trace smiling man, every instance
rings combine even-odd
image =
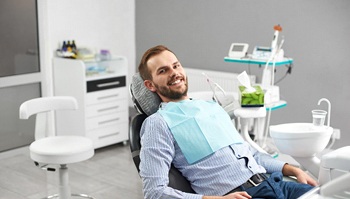
[[[284,162],[274,159],[270,155],[258,152],[244,141],[233,125],[229,116],[217,103],[200,100],[192,100],[187,96],[188,84],[187,77],[184,69],[174,53],[165,46],[156,46],[146,51],[141,60],[139,67],[139,71],[145,85],[149,90],[158,94],[162,101],[159,110],[144,121],[141,130],[140,175],[143,181],[143,188],[145,199],[157,199],[162,198],[166,199],[179,198],[213,199],[218,198],[228,199],[241,198],[266,198],[273,199],[296,198],[314,187],[317,183],[303,171]],[[168,187],[168,174],[172,163],[190,183],[196,194],[184,192]],[[283,175],[296,176],[298,182],[285,182],[281,179]],[[266,173],[272,174],[268,179],[264,174]]]
[[[171,51],[164,47],[160,47],[158,48],[150,49],[148,54],[151,56],[151,54],[155,54],[147,60],[148,67],[142,67],[140,73],[143,79],[145,79],[145,86],[150,90],[157,93],[159,95],[163,102],[176,101],[187,99],[188,84],[187,79],[185,75],[185,71],[176,57]]]

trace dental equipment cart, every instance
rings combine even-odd
[[[264,135],[267,135],[268,128],[270,121],[271,115],[271,111],[279,109],[284,107],[287,105],[287,101],[279,100],[266,104],[261,108],[241,108],[235,112],[236,116],[241,118],[242,128],[242,132],[243,136],[247,141],[251,143],[253,147],[260,151],[263,151],[262,146],[260,146],[264,144],[263,138],[264,140]],[[274,71],[273,67],[277,66],[290,65],[293,63],[293,59],[289,58],[283,58],[282,60],[270,62],[268,63],[268,60],[255,59],[248,57],[237,58],[235,57],[224,57],[224,61],[226,62],[246,64],[264,65],[268,64],[268,69],[268,73],[263,73],[263,78],[261,79],[266,79],[264,76],[270,76],[266,78],[271,78],[271,75]],[[255,139],[258,144],[253,144],[251,139],[249,139],[248,130],[248,124],[247,119],[254,118],[256,121],[254,126],[258,128],[254,133],[256,137]],[[261,113],[257,117],[249,117],[252,115],[251,112]],[[264,113],[265,110],[265,115]]]

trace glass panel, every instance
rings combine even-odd
[[[38,37],[36,4],[36,0],[0,0],[0,51],[0,77],[37,72],[39,72]]]
[[[35,117],[30,117],[29,120],[19,120],[19,107],[24,101],[41,96],[40,83],[36,83],[34,84],[30,84],[24,85],[5,88],[0,89],[0,148],[0,152],[3,151],[27,145],[34,141],[34,137]]]

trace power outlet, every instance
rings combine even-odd
[[[340,129],[333,129],[333,133],[332,136],[336,139],[340,139],[341,135]]]

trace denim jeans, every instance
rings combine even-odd
[[[305,193],[315,187],[312,186],[307,184],[303,184],[295,182],[287,181],[283,181],[283,176],[281,172],[274,172],[276,173],[272,173],[270,177],[266,180],[262,182],[259,186],[249,188],[245,190],[248,194],[252,196],[252,198],[257,199],[265,198],[272,199],[295,199],[299,197]]]

